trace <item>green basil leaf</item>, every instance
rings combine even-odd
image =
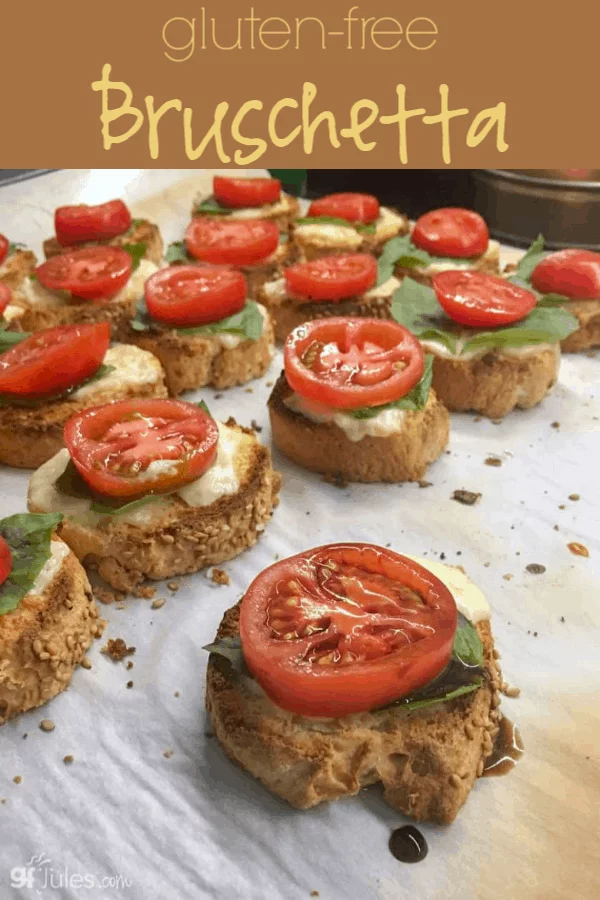
[[[435,293],[432,288],[423,285],[411,278],[404,278],[392,299],[391,312],[393,318],[422,340],[431,340],[442,344],[452,353],[456,353],[457,343],[457,337],[450,329],[451,323],[438,302]]]
[[[218,202],[215,198],[211,197],[194,206],[193,215],[231,215],[233,211],[232,209],[222,206]]]
[[[430,392],[433,374],[433,356],[428,354],[425,358],[425,368],[424,373],[421,379],[409,393],[395,401],[380,406],[360,408],[346,411],[353,417],[359,419],[367,419],[375,417],[381,412],[388,409],[415,410],[421,410],[425,408]]]
[[[148,504],[159,500],[167,496],[167,492],[162,494],[148,494],[127,503],[116,506],[95,499],[91,504],[90,511],[98,515],[116,516],[131,512]]]
[[[310,225],[333,224],[352,229],[358,232],[368,233],[372,234],[376,232],[376,226],[374,223],[368,224],[357,222],[352,222],[340,217],[336,217],[323,215],[323,216],[306,217],[295,219],[295,225]]]
[[[165,259],[169,264],[178,263],[186,263],[190,261],[190,257],[188,256],[185,244],[183,241],[171,243],[168,247],[165,254]]]
[[[145,242],[139,242],[135,243],[128,243],[121,245],[121,248],[127,252],[132,257],[132,272],[138,268],[142,259],[145,257],[147,246]]]
[[[513,348],[542,343],[553,344],[563,340],[578,328],[578,321],[572,314],[562,307],[552,306],[545,307],[537,305],[526,318],[506,328],[500,328],[487,332],[474,330],[474,336],[465,342],[461,352],[467,352],[471,350]]]
[[[132,220],[131,225],[128,231],[128,234],[133,233],[133,231],[140,227],[141,225],[145,224],[146,219],[136,218]]]
[[[404,709],[417,709],[429,706],[443,702],[447,702],[477,690],[483,682],[483,678],[479,678],[470,684],[462,685],[437,697],[421,699],[410,699],[404,702],[397,704]]]
[[[4,353],[7,350],[19,343],[26,338],[31,336],[30,333],[8,331],[4,326],[0,326],[0,354]]]
[[[257,304],[253,301],[248,301],[241,311],[214,323],[190,328],[178,328],[177,331],[182,334],[193,335],[228,333],[234,334],[255,341],[259,339],[263,332],[263,318]]]
[[[396,236],[386,243],[378,262],[378,284],[383,284],[393,275],[396,266],[407,268],[426,268],[431,265],[456,264],[467,267],[469,263],[469,259],[450,257],[436,257],[417,247],[412,243],[410,234]]]
[[[9,242],[8,255],[12,254],[17,250],[22,249],[26,249],[26,244],[19,242]]]
[[[201,400],[194,405],[198,406],[201,409],[208,415],[212,418],[214,418],[211,413],[205,401]]]
[[[484,659],[483,644],[475,627],[464,615],[459,614],[457,628],[453,648],[453,657],[464,665],[469,667],[473,666],[478,667],[483,667],[484,663]]]
[[[168,496],[171,492],[160,494],[148,494],[128,502],[119,504],[117,498],[112,504],[109,498],[102,498],[94,492],[82,477],[70,458],[64,471],[55,482],[55,486],[58,492],[68,496],[91,501],[90,511],[101,516],[117,516],[127,513]]]
[[[544,236],[540,234],[530,246],[519,262],[516,270],[509,280],[519,280],[528,283],[534,270],[541,261],[548,255],[544,250]]]
[[[115,371],[116,367],[109,365],[101,364],[99,368],[90,376],[82,382],[59,394],[48,397],[36,398],[21,397],[15,394],[0,394],[0,407],[15,406],[29,408],[33,408],[57,401],[68,399],[70,395],[80,388],[84,386],[97,381]],[[2,334],[0,331],[0,348],[2,343]]]
[[[53,531],[63,518],[62,514],[26,514],[15,514],[0,521],[0,534],[11,548],[12,566],[9,576],[0,587],[0,615],[14,610],[25,595],[33,586],[41,570],[51,555],[51,539]]]
[[[34,273],[30,273],[28,277],[30,281],[35,282],[39,281],[35,272]]]
[[[70,457],[67,465],[62,473],[55,482],[55,486],[58,492],[74,498],[83,499],[92,499],[93,495],[91,490],[78,471]]]
[[[253,678],[246,664],[241,644],[241,640],[239,634],[233,637],[218,639],[211,643],[202,647],[211,654],[215,654],[227,660],[231,665],[234,671],[249,678]]]

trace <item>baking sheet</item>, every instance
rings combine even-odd
[[[159,584],[156,596],[168,598],[161,610],[140,599],[100,608],[109,626],[89,653],[93,669],[77,671],[70,690],[47,705],[5,725],[0,731],[0,898],[107,898],[158,900],[191,898],[303,900],[316,890],[322,900],[416,898],[545,898],[590,898],[600,896],[600,876],[596,841],[598,829],[600,716],[599,709],[600,541],[598,466],[600,446],[599,357],[565,356],[558,386],[537,410],[512,414],[499,425],[467,415],[453,415],[449,451],[429,471],[430,488],[407,485],[334,487],[274,456],[284,478],[281,503],[257,546],[225,566],[232,584],[217,587],[202,573],[183,579],[176,595]],[[423,826],[431,852],[417,867],[399,864],[386,849],[390,831],[407,820],[383,804],[378,787],[366,789],[357,797],[305,812],[292,810],[224,759],[203,711],[206,653],[200,648],[212,639],[224,610],[236,602],[251,579],[275,559],[327,541],[357,539],[392,544],[393,549],[462,564],[487,595],[493,608],[493,625],[506,679],[522,688],[519,700],[503,700],[504,712],[519,724],[527,752],[510,777],[480,780],[455,824],[447,828]],[[54,173],[0,190],[0,231],[41,251],[41,241],[52,233],[53,208],[64,202],[98,202],[112,196],[125,196],[135,213],[157,219],[167,241],[181,238],[195,190],[210,190],[211,173],[186,170],[79,170]],[[214,415],[262,425],[261,440],[270,442],[266,400],[281,363],[278,355],[265,378],[217,397],[208,389],[189,396],[206,399]],[[24,510],[27,474],[0,468],[2,515]],[[130,672],[99,652],[108,637],[121,637],[136,650]],[[481,503],[471,508],[449,499],[457,487],[482,492]],[[575,540],[589,548],[590,558],[572,556],[566,545]],[[544,575],[530,575],[524,567],[531,562],[546,566]],[[38,726],[44,717],[56,723],[53,733],[43,733]],[[483,464],[490,454],[503,458],[500,469]]]

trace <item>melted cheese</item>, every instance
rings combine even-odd
[[[314,404],[294,392],[283,401],[289,409],[304,416],[315,423],[324,424],[333,424],[340,428],[351,442],[357,442],[366,437],[387,437],[401,432],[404,425],[405,411],[397,409],[389,409],[381,411],[377,416],[365,419],[358,419],[345,412]]]
[[[550,350],[557,354],[559,353],[559,344],[549,344],[543,343],[526,345],[519,347],[491,348],[487,347],[473,350],[462,353],[452,353],[445,345],[432,340],[422,340],[422,345],[425,351],[431,353],[440,358],[462,361],[469,361],[483,356],[491,352],[495,352],[499,355],[518,357],[523,357],[543,351]],[[457,340],[457,350],[464,346],[470,336]],[[474,331],[470,338],[478,332]]]
[[[374,238],[377,243],[382,243],[397,235],[400,230],[404,230],[406,220],[400,215],[392,210],[381,206],[378,219],[374,222],[375,228],[375,235],[356,230],[350,223],[346,226],[340,224],[326,223],[312,223],[295,225],[294,238],[299,244],[312,244],[319,247],[353,252],[358,250],[366,237]]]
[[[458,610],[468,619],[475,624],[481,621],[489,619],[491,614],[490,607],[483,593],[464,573],[460,568],[446,565],[436,561],[426,559],[408,554],[403,554],[429,571],[443,583],[451,592],[455,600]]]
[[[259,207],[235,209],[230,213],[228,217],[234,219],[245,219],[270,218],[287,213],[290,206],[290,196],[282,192],[280,198],[276,203],[268,204]]]
[[[64,561],[70,552],[68,545],[61,541],[51,540],[51,555],[42,568],[34,584],[28,593],[40,595],[49,586],[60,570]]]
[[[249,339],[244,336],[226,332],[222,332],[211,336],[216,339],[224,349],[231,350],[236,349],[240,344]],[[257,305],[263,319],[263,333],[264,331],[264,325],[266,318],[267,312],[264,306],[258,303]]]
[[[71,394],[71,398],[76,400],[87,399],[95,394],[114,393],[121,392],[128,387],[138,387],[144,385],[155,385],[161,381],[163,374],[161,365],[155,356],[151,353],[135,346],[120,344],[116,344],[109,348],[104,358],[104,365],[111,366],[115,369],[101,378],[77,389]]]
[[[51,291],[42,286],[39,281],[26,278],[15,294],[31,306],[41,305],[54,306],[77,303],[84,303],[89,302],[72,298],[68,292],[58,291]],[[144,283],[152,274],[158,270],[158,265],[147,259],[142,259],[126,284],[109,302],[116,303],[139,299],[143,294]]]
[[[418,268],[421,274],[431,277],[442,272],[452,270],[467,270],[473,268],[481,259],[485,259],[499,255],[500,247],[498,241],[490,240],[486,251],[482,256],[462,261],[454,259],[447,262],[440,261],[423,268]]]

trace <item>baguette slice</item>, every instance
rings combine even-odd
[[[302,224],[294,223],[292,227],[292,238],[300,262],[310,261],[325,256],[360,252],[372,253],[379,256],[385,244],[394,237],[408,233],[409,229],[409,222],[405,215],[382,206],[379,218],[374,224],[375,232],[358,231],[351,225],[346,226],[330,224]]]
[[[185,391],[192,390],[208,385],[221,389],[243,384],[264,374],[270,366],[274,350],[274,333],[270,315],[265,310],[263,332],[257,341],[245,339],[236,346],[227,347],[224,341],[228,335],[185,334],[156,323],[145,333],[129,328],[127,338],[129,342],[150,352],[159,359],[165,371],[168,389],[171,395],[176,396]]]
[[[99,573],[114,589],[128,591],[147,579],[160,579],[190,573],[231,559],[255,543],[267,524],[278,501],[281,477],[272,467],[269,449],[258,442],[252,430],[240,427],[232,418],[225,424],[227,440],[235,440],[236,451],[232,464],[237,485],[232,493],[223,493],[214,500],[203,505],[190,505],[177,493],[166,495],[130,513],[113,516],[99,515],[89,510],[89,502],[80,500],[75,502],[56,489],[56,482],[68,464],[68,451],[64,450],[31,475],[28,493],[28,509],[33,512],[64,511],[65,517],[56,530],[85,565],[97,567]],[[211,475],[210,468],[195,485]],[[222,425],[220,447],[223,442]]]
[[[14,291],[20,287],[25,279],[31,275],[35,270],[37,261],[35,255],[32,251],[21,249],[17,249],[11,253],[0,267],[0,282],[5,284]]]
[[[164,372],[156,357],[137,347],[117,344],[110,348],[105,357],[105,364],[114,366],[116,371],[84,388],[82,397],[76,390],[68,397],[31,407],[23,406],[0,406],[0,463],[19,468],[37,468],[53,456],[64,446],[63,437],[64,425],[71,416],[85,409],[118,400],[133,399],[159,398],[168,396]],[[137,375],[141,370],[148,374],[144,380],[138,379],[131,383],[126,380],[127,370],[132,367]]]
[[[594,300],[571,301],[565,304],[565,308],[575,316],[580,324],[578,329],[561,342],[561,349],[565,352],[581,352],[589,350],[600,345],[600,299]]]
[[[150,260],[159,266],[163,256],[163,241],[158,226],[146,220],[136,220],[128,232],[105,241],[94,241],[81,243],[70,246],[61,246],[55,236],[44,241],[43,248],[46,259],[56,256],[73,249],[77,248],[101,245],[112,246],[121,246],[125,244],[146,243],[145,258]]]
[[[85,571],[73,553],[69,551],[65,555],[63,550],[54,574],[44,588],[38,593],[31,591],[23,598],[15,610],[0,616],[0,724],[22,712],[42,705],[67,688],[75,669],[96,637],[101,635],[104,625],[99,615]],[[51,543],[65,546],[56,536]]]
[[[301,467],[324,474],[342,482],[390,482],[419,481],[425,474],[429,464],[439,458],[448,443],[450,416],[432,389],[425,409],[421,411],[406,411],[401,431],[387,436],[365,436],[356,441],[349,440],[343,429],[333,423],[316,423],[301,413],[292,411],[285,402],[293,393],[282,372],[268,401],[273,442],[278,449]]]
[[[272,704],[254,680],[236,672],[228,661],[212,653],[208,663],[206,703],[217,738],[230,759],[263,783],[268,789],[298,809],[312,808],[319,803],[357,794],[363,787],[382,781],[385,800],[397,810],[416,819],[448,824],[455,819],[491,751],[499,717],[496,700],[502,677],[493,654],[493,640],[489,623],[481,622],[476,627],[484,645],[485,665],[489,677],[477,691],[458,699],[411,711],[396,707],[334,719],[312,719],[290,713]],[[239,604],[226,612],[217,633],[218,640],[239,635]]]
[[[560,345],[549,345],[531,346],[526,353],[511,353],[506,350],[495,350],[470,359],[441,356],[430,343],[424,342],[426,352],[434,354],[433,375],[433,387],[445,407],[452,411],[473,411],[493,419],[501,419],[516,408],[528,409],[538,404],[543,400],[557,380],[560,362]]]
[[[490,241],[486,253],[481,256],[467,261],[468,265],[460,268],[472,270],[494,275],[500,275],[501,270],[500,247],[499,243],[495,241]],[[417,267],[405,268],[397,265],[395,269],[395,275],[399,278],[410,277],[424,285],[431,286],[434,275],[444,270],[442,263],[428,269]],[[450,264],[449,268],[455,268],[455,264]]]

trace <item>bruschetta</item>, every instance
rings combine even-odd
[[[254,544],[266,526],[278,501],[280,477],[272,468],[269,450],[258,442],[253,431],[238,426],[233,419],[217,424],[203,406],[175,400],[119,401],[72,416],[65,428],[65,448],[34,472],[29,482],[28,505],[31,512],[64,512],[58,532],[85,565],[95,565],[100,575],[114,588],[127,591],[147,579],[160,579],[188,573],[231,559]]]
[[[66,544],[56,536],[55,529],[62,519],[60,512],[45,515],[17,514],[0,520],[0,724],[27,710],[41,706],[68,687],[75,669],[96,637],[102,633],[103,625],[84,569]]]
[[[36,265],[36,255],[22,244],[9,241],[4,235],[0,233],[0,286],[5,286],[12,290],[18,289],[26,278],[33,273]]]
[[[212,197],[195,199],[192,209],[192,217],[214,216],[235,219],[267,219],[275,222],[281,232],[288,232],[291,224],[298,214],[299,204],[297,199],[281,190],[281,181],[273,178],[260,178],[214,176]]]
[[[299,325],[287,338],[284,348],[285,367],[268,400],[274,446],[300,466],[346,482],[397,482],[421,480],[430,464],[442,454],[448,442],[449,414],[431,388],[431,357],[426,360],[418,340],[394,321],[362,318],[330,318]]]
[[[502,716],[499,706],[502,681],[490,626],[490,608],[482,592],[457,568],[397,553],[372,544],[340,543],[314,548],[271,565],[250,584],[240,603],[225,613],[214,642],[206,647],[209,652],[206,704],[217,737],[226,754],[278,796],[300,810],[360,792],[365,786],[381,782],[387,803],[409,817],[446,824],[453,821],[491,756]]]
[[[116,344],[110,347],[110,325],[104,323],[59,326],[27,336],[13,332],[0,332],[0,390],[0,463],[16,467],[36,468],[53,456],[63,447],[63,431],[68,418],[84,409],[117,400],[136,400],[167,396],[164,373],[158,360],[150,353],[135,346]],[[3,340],[14,342],[8,349],[4,349]],[[23,338],[15,344],[14,338]]]
[[[222,388],[245,383],[264,374],[271,363],[274,351],[274,334],[270,316],[264,306],[248,299],[245,279],[242,273],[228,266],[206,265],[180,265],[159,270],[149,278],[144,287],[144,302],[140,304],[127,332],[126,340],[153,353],[160,361],[165,370],[169,391],[173,395],[207,385]]]

